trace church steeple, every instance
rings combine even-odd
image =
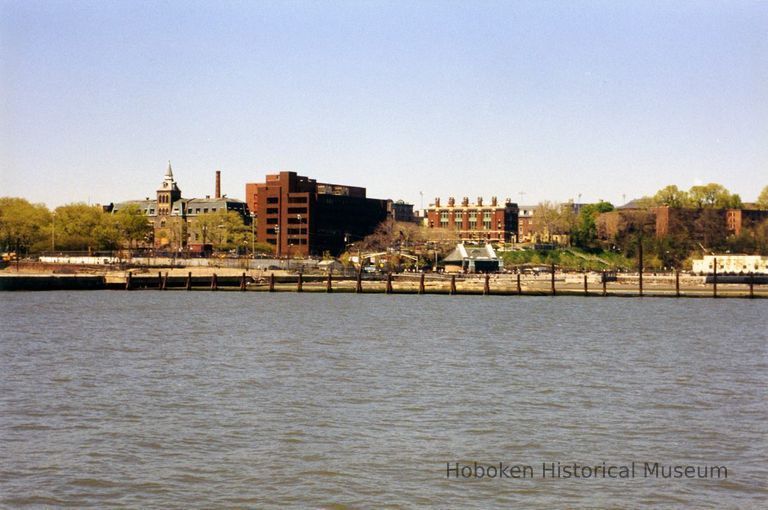
[[[172,209],[173,203],[181,198],[181,192],[174,179],[171,164],[169,160],[168,165],[161,187],[157,191],[157,205],[158,215],[161,216],[169,215]]]
[[[169,161],[167,169],[165,173],[163,182],[160,189],[172,189],[177,186],[174,180],[170,159]]]

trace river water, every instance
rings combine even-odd
[[[0,504],[8,507],[61,506],[80,508],[346,508],[635,507],[758,508],[768,500],[768,355],[768,301],[744,300],[548,297],[413,296],[208,292],[78,292],[2,293],[0,308]],[[634,478],[544,476],[544,465],[637,465]],[[644,466],[726,467],[728,477],[667,478],[643,475]],[[478,477],[478,466],[531,465],[533,477]]]

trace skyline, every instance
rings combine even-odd
[[[21,196],[53,207],[71,202],[107,203],[152,196],[170,159],[184,196],[213,195],[214,171],[222,170],[222,192],[244,200],[245,182],[261,182],[266,174],[287,170],[325,182],[367,187],[369,197],[403,199],[419,207],[438,197],[508,197],[521,204],[578,199],[590,203],[604,198],[617,205],[674,183],[684,190],[695,184],[718,182],[750,203],[768,182],[768,89],[767,5],[751,1],[612,4],[608,2],[485,2],[481,9],[457,2],[322,2],[222,3],[213,8],[203,2],[152,4],[73,2],[57,4],[5,1],[0,6],[0,196]]]

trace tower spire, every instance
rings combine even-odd
[[[171,166],[171,162],[169,159],[168,163],[168,167],[165,174],[165,177],[168,177],[173,178],[172,168]]]

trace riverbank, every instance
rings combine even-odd
[[[374,275],[344,276],[315,274],[302,275],[281,271],[254,270],[250,271],[222,268],[174,268],[163,271],[144,270],[118,271],[102,271],[98,274],[84,273],[69,274],[0,272],[0,290],[11,291],[76,290],[199,290],[259,292],[289,292],[413,294],[533,296],[551,295],[555,296],[684,297],[709,297],[768,298],[768,286],[744,283],[708,283],[704,277],[644,274],[642,281],[637,274],[624,274],[611,281],[602,282],[601,273],[560,273],[545,275],[457,275],[412,273],[393,275]]]

